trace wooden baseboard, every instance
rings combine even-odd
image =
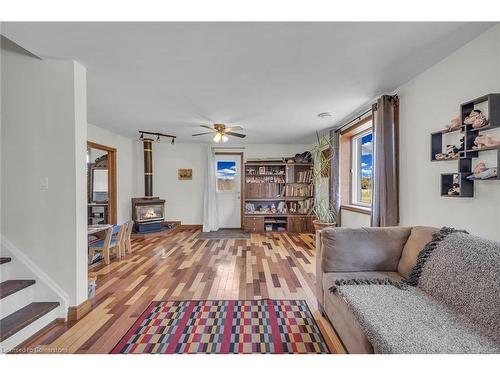
[[[68,321],[72,322],[73,321],[77,321],[81,319],[92,310],[92,306],[89,300],[84,301],[84,302],[77,306],[73,306],[68,308]]]
[[[182,229],[202,229],[203,227],[203,226],[199,224],[185,225],[181,224],[179,228]]]

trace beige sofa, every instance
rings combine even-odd
[[[430,227],[387,227],[383,228],[329,228],[317,232],[316,292],[320,311],[329,319],[338,335],[349,353],[373,353],[373,348],[346,303],[337,293],[333,294],[328,290],[334,283],[335,279],[370,278],[383,278],[387,277],[394,280],[400,280],[408,275],[415,263],[418,253],[439,229]]]

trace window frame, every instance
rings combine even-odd
[[[372,204],[360,205],[353,203],[352,196],[352,178],[352,149],[351,139],[363,133],[372,132],[373,134],[373,119],[371,115],[369,115],[360,119],[355,123],[348,127],[340,131],[339,153],[340,175],[340,202],[341,210],[345,210],[367,215],[370,216],[373,202],[373,194],[372,197]],[[374,160],[372,158],[372,166]]]
[[[373,141],[373,128],[371,126],[351,136],[349,141],[351,146],[350,165],[351,165],[350,174],[349,202],[353,206],[371,209],[373,198],[373,170],[372,173],[372,194],[370,203],[365,203],[361,201],[362,192],[361,185],[362,171],[361,161],[362,153],[361,149],[362,145],[361,141],[363,137],[369,134],[372,134],[372,143]],[[373,151],[372,153],[372,169],[373,167]]]

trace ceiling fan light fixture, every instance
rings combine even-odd
[[[222,139],[222,135],[218,132],[217,132],[214,137],[213,140],[214,142],[219,143]]]
[[[229,137],[228,139],[227,135],[223,134],[221,137],[221,138],[224,143],[228,141]]]

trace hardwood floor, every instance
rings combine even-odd
[[[332,353],[345,353],[344,349],[328,322],[319,313],[314,293],[315,275],[315,253],[314,236],[309,234],[274,233],[270,234],[252,234],[250,240],[197,240],[198,229],[181,229],[173,232],[142,240],[132,240],[133,253],[107,266],[101,265],[91,270],[89,274],[97,275],[97,292],[92,301],[92,311],[77,323],[56,323],[41,332],[23,345],[22,349],[29,351],[67,353],[109,353],[144,310],[152,300],[229,299],[306,299]]]

